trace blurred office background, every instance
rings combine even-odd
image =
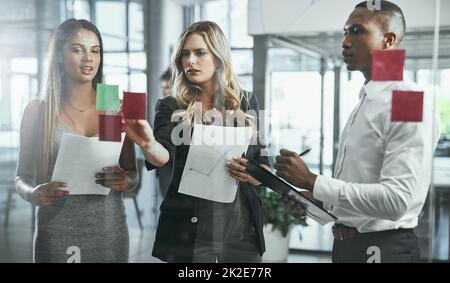
[[[102,34],[104,42],[104,71],[106,83],[119,85],[121,90],[149,93],[149,119],[153,118],[156,101],[161,95],[159,76],[168,66],[179,35],[186,26],[198,20],[211,20],[217,22],[224,31],[231,45],[233,64],[242,84],[259,98],[261,108],[266,110],[268,119],[267,129],[272,154],[283,148],[298,151],[314,148],[305,159],[314,172],[331,176],[340,134],[351,111],[358,101],[358,94],[364,80],[361,73],[347,73],[341,58],[342,28],[353,7],[361,1],[333,0],[145,0],[0,0],[0,256],[0,262],[30,262],[32,258],[32,207],[14,193],[14,177],[18,151],[20,118],[27,103],[38,95],[46,69],[47,50],[51,34],[60,22],[71,17],[88,19],[97,25]],[[418,83],[428,95],[435,95],[441,119],[442,135],[435,158],[433,185],[416,229],[420,242],[423,261],[449,261],[450,151],[450,15],[450,0],[441,0],[438,69],[433,73],[432,65],[435,24],[435,1],[411,0],[393,0],[405,11],[408,29],[402,48],[407,49],[406,76]],[[126,199],[127,212],[130,229],[130,262],[158,262],[151,254],[159,204],[161,200],[155,173],[144,171],[139,193]],[[290,236],[288,262],[331,262],[331,225],[319,226],[309,219],[307,227],[294,226]],[[438,78],[435,86],[433,75]]]

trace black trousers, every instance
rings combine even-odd
[[[259,253],[259,249],[256,241],[251,239],[245,239],[228,242],[229,243],[214,243],[196,240],[193,257],[193,263],[262,263],[262,257]]]
[[[413,229],[398,229],[396,230],[391,230],[378,232],[362,233],[356,235],[352,238],[344,240],[334,240],[332,258],[333,263],[406,263],[419,262],[420,256],[420,252],[416,235],[414,233]]]

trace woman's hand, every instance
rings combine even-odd
[[[55,201],[64,197],[71,194],[67,191],[60,190],[56,188],[63,188],[67,187],[66,183],[60,182],[49,182],[36,186],[28,195],[27,200],[31,203],[38,206],[44,206],[42,207],[48,206],[55,202]]]
[[[282,199],[285,206],[288,212],[295,217],[301,217],[306,216],[306,207],[301,203],[299,195],[298,197],[295,192],[291,191],[289,193],[285,195]]]
[[[149,125],[148,121],[144,120],[140,120],[126,119],[123,125],[124,132],[125,131],[130,139],[134,142],[139,145],[143,148],[149,148],[154,141],[153,131]]]
[[[253,185],[257,186],[261,185],[261,182],[260,182],[248,174],[246,170],[247,165],[248,161],[247,159],[239,157],[236,157],[231,160],[227,162],[226,167],[231,177],[242,183],[247,183],[247,182]]]
[[[169,160],[170,156],[168,151],[159,143],[155,139],[152,129],[149,124],[146,120],[138,120],[126,119],[123,125],[123,130],[127,133],[127,137],[132,141],[140,146],[146,160],[152,164],[157,167],[161,167],[165,165]]]
[[[113,189],[117,191],[124,191],[129,188],[127,172],[123,169],[119,167],[115,166],[108,167],[104,167],[102,172],[99,172],[95,174],[96,179],[96,183],[105,187]]]

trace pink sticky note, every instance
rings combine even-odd
[[[147,97],[146,93],[140,93],[124,92],[123,105],[122,110],[124,119],[147,119]]]
[[[392,102],[391,122],[419,122],[423,121],[423,104],[424,94],[423,92],[405,91],[393,91]]]
[[[117,116],[99,115],[99,140],[102,141],[106,141],[121,142],[122,117],[121,116]]]
[[[403,81],[403,71],[405,60],[406,55],[405,50],[399,49],[395,49],[391,50],[372,50],[372,81]]]

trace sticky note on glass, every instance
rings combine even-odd
[[[124,92],[123,100],[123,104],[122,109],[124,119],[141,119],[143,120],[147,118],[147,97],[146,93],[140,93]]]
[[[122,117],[120,116],[99,115],[99,139],[100,141],[104,141],[121,142]]]
[[[120,107],[120,101],[119,97],[118,86],[117,85],[99,84],[101,83],[97,84],[97,92],[96,96],[97,110],[109,110],[118,111]]]
[[[424,94],[423,92],[405,91],[393,91],[392,99],[392,103],[391,122],[419,122],[423,121],[423,104]]]
[[[391,50],[372,50],[372,81],[403,81],[403,72],[405,61],[405,57],[406,55],[405,50],[399,49],[395,49]]]

